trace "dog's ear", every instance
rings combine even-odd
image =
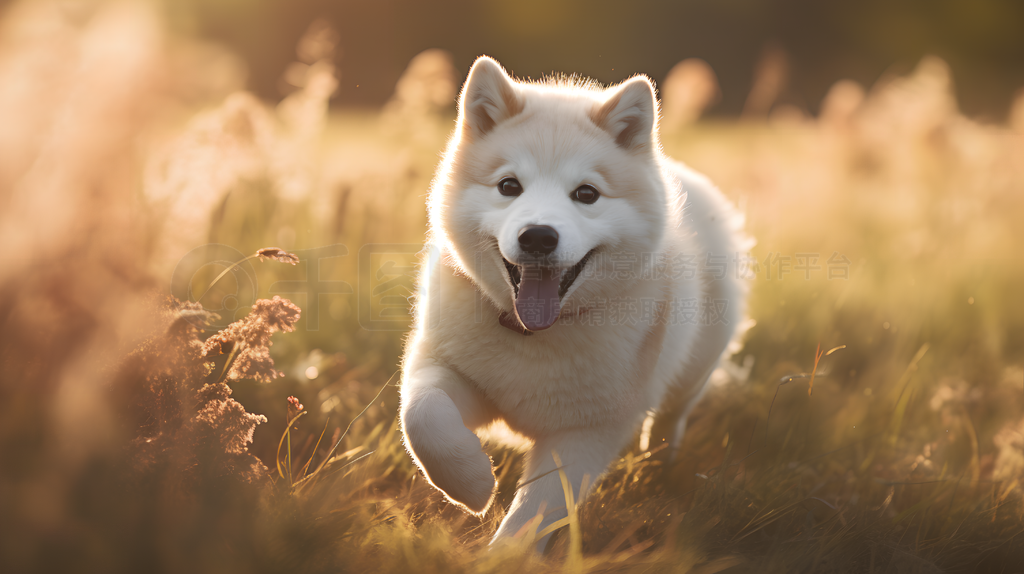
[[[632,150],[649,149],[653,142],[657,105],[654,92],[654,86],[646,76],[637,76],[610,90],[610,96],[602,103],[597,104],[591,114],[594,123],[611,134],[619,146]]]
[[[475,62],[470,71],[460,99],[460,110],[463,128],[472,137],[479,137],[490,131],[499,123],[518,114],[523,108],[522,96],[514,82],[494,59],[482,55]]]

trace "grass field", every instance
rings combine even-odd
[[[39,2],[11,9],[0,34],[0,236],[7,256],[0,266],[0,549],[5,571],[187,572],[320,571],[425,572],[1024,572],[1024,264],[1024,97],[1018,99],[1010,125],[980,124],[958,113],[945,64],[927,58],[907,77],[884,78],[872,87],[838,83],[815,119],[784,107],[765,117],[680,123],[662,134],[667,153],[708,174],[746,213],[756,245],[750,333],[692,417],[677,464],[667,466],[656,435],[648,451],[635,444],[604,476],[545,558],[528,552],[529,539],[488,550],[487,543],[514,491],[522,455],[493,446],[500,501],[482,520],[460,513],[425,482],[400,444],[395,377],[405,329],[405,274],[423,240],[425,192],[452,121],[457,74],[439,52],[417,59],[385,110],[327,110],[334,83],[329,33],[313,27],[287,77],[295,93],[274,107],[245,93],[229,53],[167,34],[145,5],[113,4],[85,18],[56,17]],[[212,283],[232,263],[271,245],[295,253],[300,263],[253,257]]]

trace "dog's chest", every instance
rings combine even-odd
[[[605,326],[557,325],[550,330],[524,337],[496,324],[478,323],[468,328],[450,331],[438,347],[444,359],[461,373],[497,407],[512,429],[527,435],[631,419],[642,402],[647,381],[638,380],[639,349],[647,333],[646,325]]]

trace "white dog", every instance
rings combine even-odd
[[[742,218],[706,178],[663,156],[657,130],[658,106],[651,80],[640,75],[606,90],[593,83],[562,79],[531,83],[512,80],[495,60],[482,56],[474,63],[460,97],[458,121],[429,193],[429,255],[420,273],[415,328],[408,341],[403,367],[401,417],[407,449],[431,483],[452,501],[479,516],[489,508],[496,490],[492,464],[475,433],[498,420],[532,443],[522,481],[494,539],[515,535],[541,511],[540,528],[567,515],[555,452],[579,500],[585,475],[592,485],[633,436],[644,415],[655,410],[677,420],[669,450],[678,444],[688,415],[744,317],[746,285],[741,267],[751,243],[742,232]]]

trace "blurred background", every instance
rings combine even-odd
[[[0,556],[5,571],[190,572],[317,571],[562,571],[561,557],[580,547],[586,558],[575,571],[639,571],[654,567],[688,571],[1012,571],[1024,562],[1024,311],[1019,247],[1024,238],[1024,4],[1005,0],[831,3],[803,1],[635,2],[350,2],[253,0],[28,0],[0,2],[0,432]],[[405,453],[398,430],[396,379],[419,251],[424,241],[426,190],[455,118],[454,100],[469,65],[480,54],[493,55],[519,78],[574,72],[609,84],[643,72],[658,83],[665,151],[707,174],[744,213],[755,238],[750,332],[741,349],[716,372],[708,395],[691,419],[678,463],[666,464],[656,436],[625,451],[583,508],[583,543],[558,547],[546,562],[513,548],[487,553],[487,541],[514,491],[522,453],[488,444],[499,478],[498,504],[482,519],[467,517],[426,484]]]
[[[389,98],[402,70],[412,57],[430,47],[451,52],[455,68],[464,71],[478,54],[492,55],[519,77],[539,78],[553,72],[577,73],[609,84],[643,72],[660,83],[674,65],[686,58],[703,58],[717,74],[722,98],[709,110],[712,115],[729,116],[762,111],[748,101],[758,65],[776,58],[783,69],[777,100],[816,115],[829,88],[842,78],[870,85],[886,75],[907,74],[925,54],[945,59],[957,80],[955,93],[963,111],[974,118],[1004,121],[1014,94],[1024,83],[1023,5],[1009,0],[869,1],[854,3],[783,0],[674,1],[648,0],[627,3],[604,0],[524,1],[519,2],[454,0],[419,2],[413,0],[359,1],[291,0],[186,0],[171,4],[171,16],[177,29],[229,46],[245,63],[251,88],[263,98],[278,99],[288,90],[281,80],[290,59],[290,51],[313,19],[324,18],[339,32],[338,52],[334,59],[342,78],[333,101],[336,106],[379,107]]]

